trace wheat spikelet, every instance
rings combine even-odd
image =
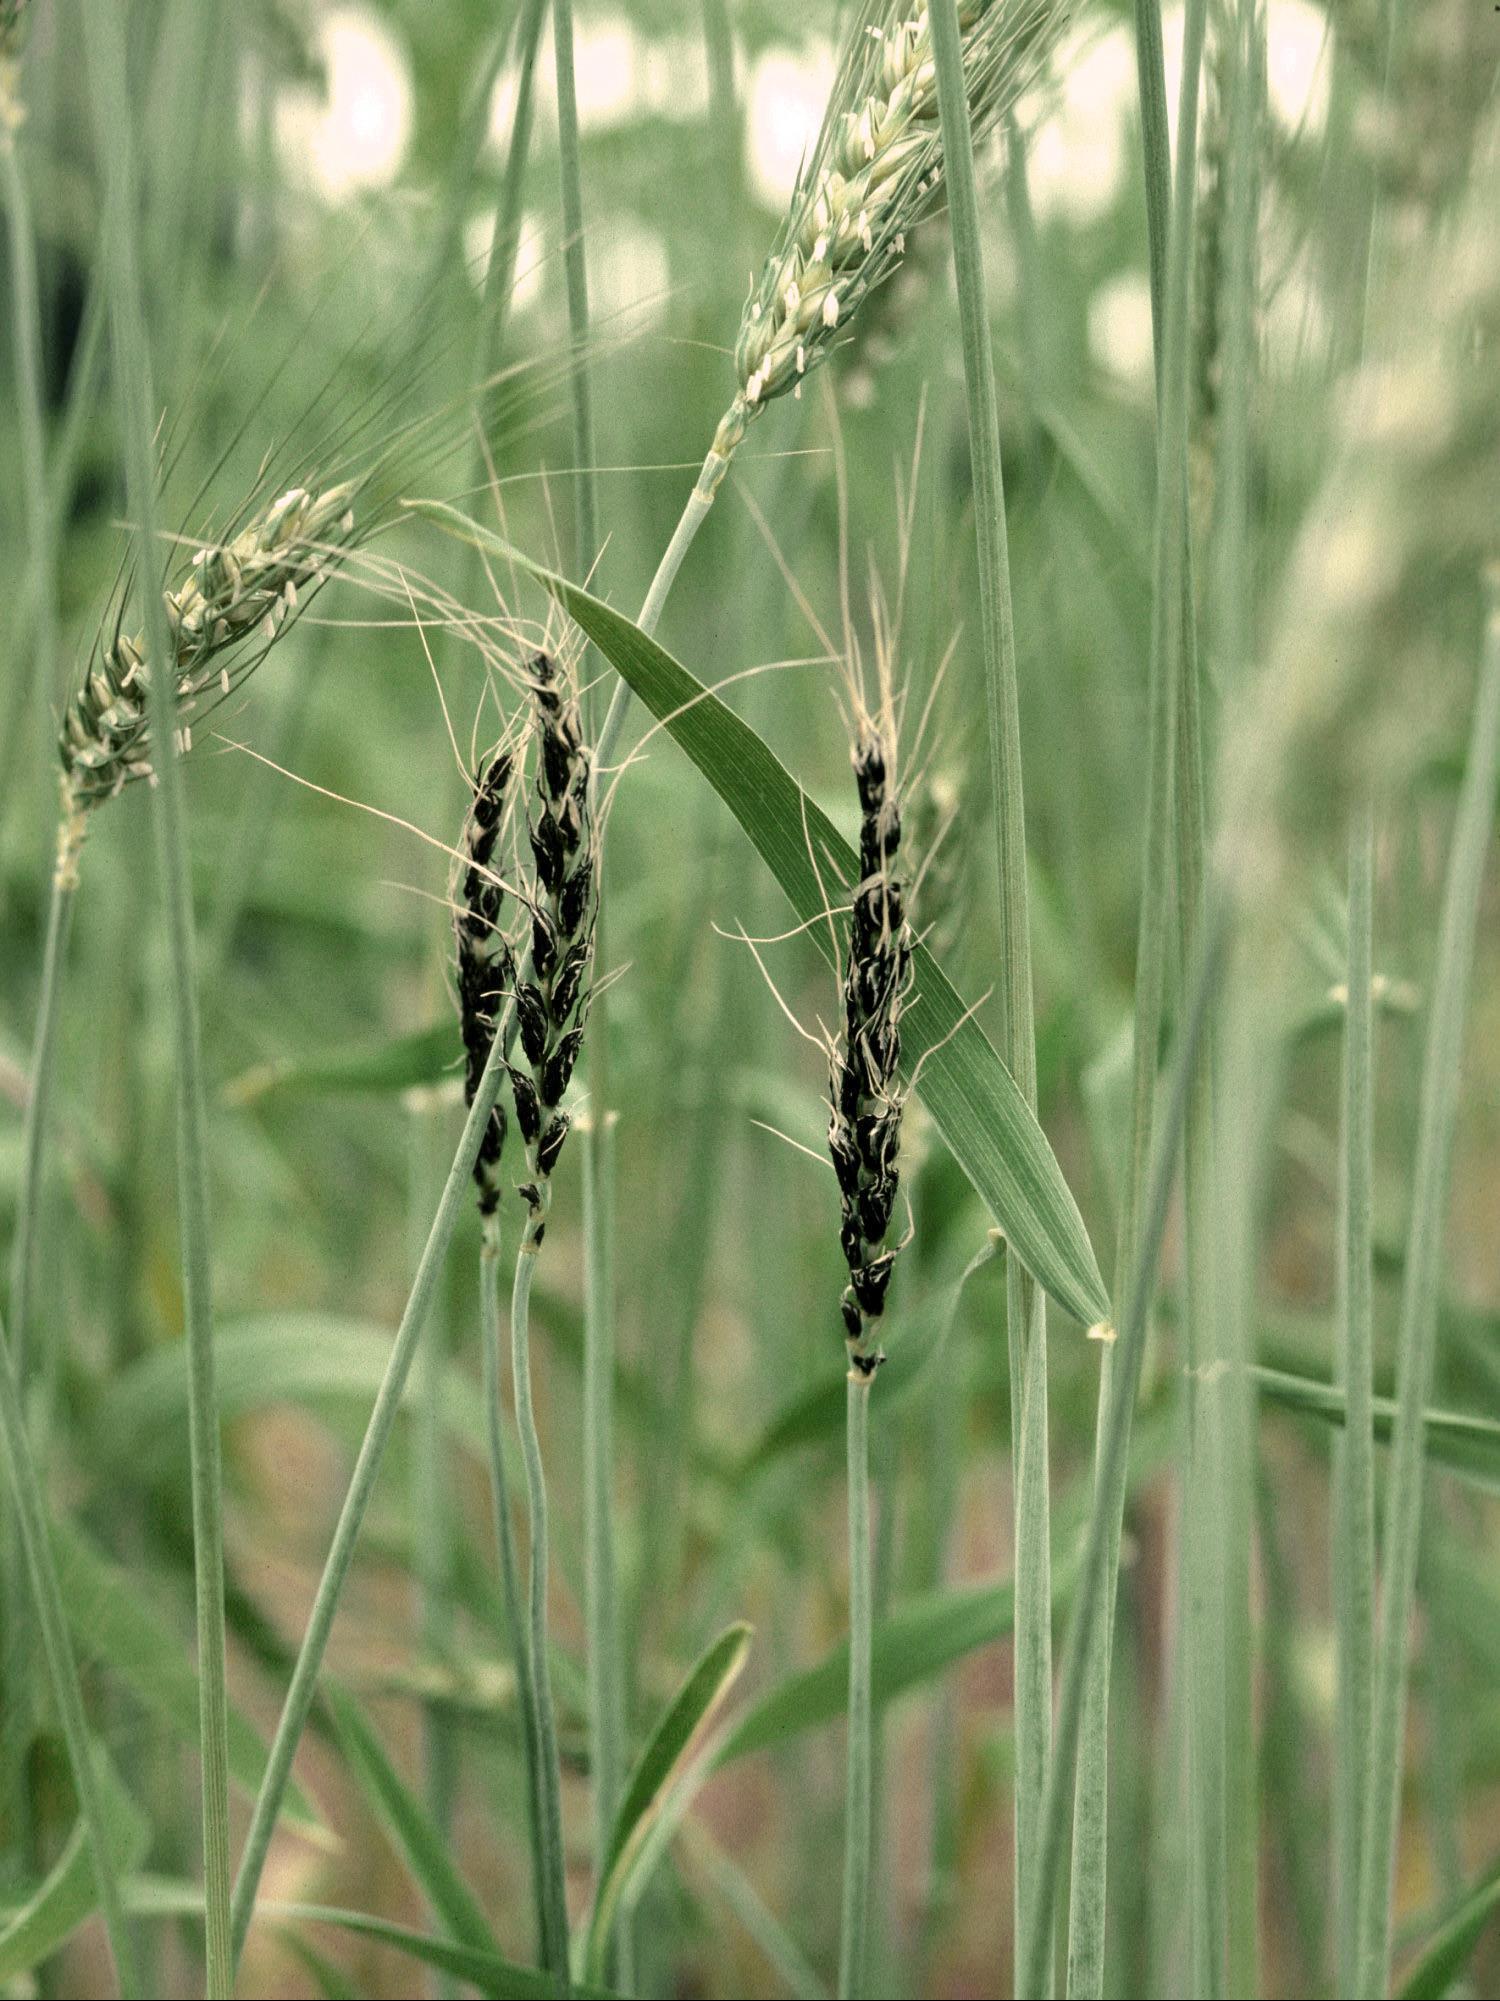
[[[897,1249],[887,1245],[898,1189],[898,1159],[904,1092],[900,1082],[901,1016],[910,983],[911,945],[897,863],[901,839],[901,812],[894,767],[892,735],[864,717],[860,722],[852,756],[861,809],[858,882],[855,886],[843,981],[844,1024],[830,1051],[831,1120],[827,1139],[842,1198],[841,1245],[850,1275],[841,1308],[851,1373],[871,1377],[884,1359],[873,1330],[881,1318]]]
[[[533,1245],[541,1241],[551,1176],[570,1126],[568,1116],[560,1108],[581,1048],[590,998],[597,896],[597,830],[590,798],[591,752],[584,739],[579,701],[569,676],[549,652],[540,651],[530,665],[530,692],[536,736],[535,809],[528,828],[534,868],[529,965],[516,985],[516,1019],[525,1065],[510,1069],[516,1117],[531,1174],[520,1190],[530,1209],[528,1233]]]
[[[739,387],[715,434],[714,457],[726,464],[760,407],[798,385],[827,354],[869,294],[899,267],[909,233],[940,200],[945,166],[926,6],[905,19],[900,9],[886,7],[849,44],[816,147],[799,180],[785,224],[747,300],[734,356]],[[965,72],[974,136],[981,139],[1033,76],[1068,12],[1063,0],[967,0],[960,10]]]
[[[492,867],[503,828],[516,768],[516,753],[504,744],[488,756],[474,782],[474,796],[461,834],[458,895],[454,897],[458,998],[466,1062],[465,1103],[471,1106],[489,1058],[505,997],[514,992],[516,972],[513,949],[500,924],[503,891]],[[496,1100],[473,1171],[482,1217],[491,1218],[500,1198],[499,1170],[508,1124],[503,1104]]]
[[[180,746],[190,748],[192,721],[203,703],[228,694],[234,682],[229,656],[257,635],[271,643],[303,596],[325,579],[354,529],[350,483],[315,493],[295,487],[256,514],[231,540],[199,548],[178,585],[163,590]],[[116,631],[100,645],[83,684],[67,705],[59,733],[65,818],[64,855],[75,862],[86,814],[133,779],[150,776],[152,765],[148,688],[151,669],[143,635]]]

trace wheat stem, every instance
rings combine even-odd
[[[1036,1103],[1036,1070],[1018,690],[998,418],[981,247],[970,110],[956,0],[930,0],[929,12],[964,357],[976,525],[992,795],[999,872],[1002,1054],[1029,1103]],[[1051,1761],[1051,1590],[1045,1297],[1014,1258],[1007,1264],[1007,1323],[1010,1363],[1016,1564],[1016,1683],[1015,1890],[1017,1971],[1023,1961],[1023,1917],[1036,1903],[1032,1874],[1037,1825]]]
[[[542,1844],[542,1814],[538,1763],[531,1723],[535,1708],[531,1654],[523,1621],[519,1575],[506,1472],[501,1387],[501,1331],[499,1301],[499,1214],[484,1218],[480,1266],[481,1348],[493,1524],[499,1559],[505,1615],[515,1670],[527,1799],[527,1816],[533,1891],[539,1952],[547,1936],[547,1914],[544,1904],[545,1869]]]
[[[656,571],[636,621],[640,629],[650,635],[655,632],[679,569],[710,509],[728,462],[710,450]],[[616,683],[600,734],[594,766],[596,774],[607,769],[616,750],[632,698],[629,684],[621,678]]]
[[[1357,1995],[1358,1916],[1363,1782],[1370,1741],[1375,1621],[1375,1515],[1372,1406],[1372,1287],[1373,1045],[1372,968],[1373,819],[1367,807],[1350,831],[1348,876],[1348,953],[1339,1194],[1339,1302],[1336,1355],[1346,1414],[1334,1451],[1333,1592],[1336,1620],[1338,1704],[1333,1782],[1334,1884],[1334,1951],[1338,1993],[1350,2001]]]
[[[855,2001],[865,1990],[871,1874],[872,1676],[872,1568],[869,1505],[868,1421],[872,1377],[855,1366],[848,1372],[846,1411],[847,1480],[849,1555],[849,1652],[844,1869],[839,1984],[840,2001]]]
[[[10,256],[14,366],[22,493],[28,549],[26,600],[32,629],[15,648],[18,662],[29,639],[32,658],[30,675],[16,674],[15,720],[29,693],[41,775],[49,771],[51,715],[56,665],[56,528],[47,483],[36,243],[31,207],[15,125],[21,109],[10,100],[19,87],[20,56],[0,58],[0,166],[3,170]],[[11,1257],[9,1307],[12,1349],[23,1396],[29,1368],[31,1300],[43,1210],[41,1174],[54,1062],[53,1042],[60,980],[58,961],[65,946],[71,900],[54,880],[49,908],[36,1030],[24,1120],[22,1165]],[[31,1820],[25,1744],[10,1732],[3,1783],[18,1839]],[[5,1648],[6,1686],[26,1687],[32,1651],[25,1632],[13,1623]],[[13,1523],[4,1531],[4,1581],[21,1591],[22,1559]],[[12,788],[0,775],[0,796],[9,796]],[[44,815],[50,803],[45,785],[41,789]],[[16,728],[18,754],[23,732]]]
[[[607,1073],[591,1064],[589,1071],[591,1110],[583,1158],[583,1213],[585,1254],[584,1447],[583,1472],[585,1516],[585,1604],[588,1639],[587,1673],[596,1860],[600,1866],[607,1853],[622,1784],[624,1726],[615,1524],[613,1403],[615,1394],[614,1247],[614,1147],[606,1103]],[[603,1026],[595,999],[590,1041],[602,1042]],[[623,1936],[622,1925],[616,1925],[617,1946]]]
[[[1146,767],[1145,834],[1136,960],[1130,1153],[1127,1158],[1117,1239],[1116,1298],[1129,1293],[1156,1127],[1157,1059],[1165,1002],[1174,874],[1172,828],[1179,746],[1177,685],[1191,673],[1192,633],[1184,514],[1180,499],[1174,521],[1168,521],[1171,497],[1184,495],[1186,439],[1186,302],[1176,296],[1169,316],[1168,285],[1172,200],[1168,112],[1159,0],[1135,0],[1135,28],[1159,424],[1157,583],[1153,614]],[[1091,1650],[1081,1720],[1077,1768],[1068,1953],[1068,1993],[1081,1998],[1102,1994],[1107,1881],[1108,1723],[1112,1635],[1125,1495],[1123,1470],[1113,1495],[1099,1488],[1117,1386],[1118,1356],[1108,1345],[1102,1352],[1095,1441],[1096,1496],[1106,1505],[1110,1527],[1104,1606],[1091,1628]],[[1131,1412],[1122,1413],[1128,1441]]]
[[[441,1661],[454,1659],[456,1638],[454,1613],[455,1499],[452,1464],[443,1427],[443,1400],[448,1363],[447,1318],[440,1299],[422,1368],[413,1440],[410,1499],[413,1527],[414,1610],[423,1648],[430,1658]],[[441,1093],[419,1088],[407,1095],[408,1163],[406,1212],[409,1255],[415,1264],[425,1233],[444,1129],[445,1105]],[[443,1701],[425,1701],[421,1713],[423,1798],[435,1829],[446,1840],[452,1840],[461,1748],[454,1720]],[[453,2001],[459,1990],[450,1975],[436,1971],[429,1976],[429,1990],[442,2001]],[[433,1901],[428,1915],[440,1920],[440,1907]]]
[[[22,1135],[22,1165],[11,1254],[9,1305],[12,1353],[17,1379],[24,1392],[31,1366],[33,1294],[46,1205],[44,1182],[51,1105],[57,1061],[56,1037],[76,892],[60,873],[53,872]],[[32,1804],[23,1743],[6,1760],[5,1790],[18,1833],[29,1824]],[[3,1653],[7,1686],[25,1687],[32,1657],[29,1637],[21,1621],[9,1626]],[[6,1522],[3,1572],[7,1588],[19,1591],[23,1559],[16,1522]]]
[[[568,1926],[559,1761],[549,1663],[547,1594],[548,1580],[548,1512],[544,1469],[534,1409],[530,1360],[530,1297],[551,1186],[544,1180],[528,1216],[516,1262],[511,1311],[513,1389],[528,1503],[529,1539],[528,1619],[524,1642],[528,1657],[530,1713],[527,1720],[537,1769],[542,1870],[543,1964],[565,1994],[568,1990]]]
[[[196,1614],[208,1993],[215,1997],[228,1995],[233,1979],[229,1929],[230,1876],[228,1738],[220,1433],[213,1340],[207,1145],[191,895],[180,773],[172,736],[178,696],[170,673],[166,606],[152,582],[159,559],[155,530],[154,396],[137,258],[137,183],[124,98],[127,74],[122,16],[107,0],[93,0],[88,16],[93,95],[101,152],[108,165],[106,245],[116,383],[126,447],[127,490],[135,519],[149,658],[159,669],[147,676],[152,733],[155,738],[153,812],[167,926],[177,1065],[177,1153],[189,1398],[189,1436]]]
[[[57,629],[56,527],[47,482],[36,242],[26,179],[22,171],[17,135],[6,122],[6,107],[0,102],[0,163],[3,167],[10,250],[13,334],[22,492],[29,555],[28,572],[33,627],[32,698],[37,739],[43,748],[41,769],[45,770],[56,667]],[[12,1330],[19,1358],[24,1352],[21,1337]]]
[[[1500,579],[1499,572],[1488,581],[1483,658],[1466,769],[1447,876],[1420,1094],[1418,1137],[1399,1331],[1396,1409],[1381,1550],[1381,1600],[1361,1836],[1358,1993],[1374,1995],[1387,1992],[1392,1947],[1395,1869],[1409,1672],[1410,1625],[1421,1531],[1425,1408],[1430,1399],[1435,1356],[1443,1229],[1462,1064],[1463,1031],[1484,865],[1494,821],[1497,764],[1500,760]]]
[[[1024,1992],[1043,1992],[1052,1953],[1052,1919],[1063,1855],[1068,1802],[1074,1786],[1086,1687],[1097,1626],[1107,1607],[1109,1572],[1117,1539],[1118,1500],[1127,1479],[1131,1417],[1138,1390],[1151,1304],[1189,1095],[1222,957],[1227,913],[1222,897],[1208,907],[1199,939],[1141,1203],[1141,1222],[1119,1324],[1112,1391],[1101,1442],[1078,1585],[1063,1653],[1053,1762],[1040,1820],[1035,1868],[1036,1905],[1025,1921],[1026,1953],[1019,1984]]]
[[[624,1736],[621,1640],[614,1541],[614,1435],[613,1156],[609,1141],[609,1037],[607,997],[597,994],[586,1060],[591,1115],[583,1135],[585,1324],[583,1474],[585,1514],[585,1607],[590,1770],[596,1867],[603,1869],[623,1784]],[[587,361],[590,317],[574,71],[572,0],[553,0],[564,257],[572,358],[577,574],[590,576],[599,548],[596,460],[591,376]],[[597,691],[584,670],[580,658],[589,735],[597,735]],[[628,1917],[618,1935],[628,1951]]]
[[[299,1743],[311,1707],[334,1618],[431,1301],[475,1163],[506,1072],[504,1046],[509,1007],[497,1028],[421,1257],[342,1506],[267,1759],[235,1881],[232,1908],[232,1938],[236,1964],[243,1951],[269,1849]]]

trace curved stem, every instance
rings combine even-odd
[[[234,1962],[242,1953],[270,1843],[285,1794],[295,1753],[307,1720],[333,1621],[432,1297],[505,1070],[505,1033],[510,1009],[506,1010],[476,1092],[420,1261],[335,1530],[256,1799],[234,1888],[231,1915]]]
[[[547,1502],[543,1464],[532,1399],[529,1328],[530,1297],[550,1187],[541,1182],[541,1207],[530,1211],[517,1258],[512,1298],[512,1360],[516,1417],[521,1440],[528,1501],[530,1539],[529,1618],[525,1644],[529,1653],[531,1718],[541,1813],[543,1936],[543,1961],[565,1994],[568,1989],[568,1930],[559,1761],[549,1668],[547,1604],[548,1562]]]
[[[590,1072],[593,1106],[583,1166],[586,1301],[584,1367],[584,1420],[585,1578],[590,1772],[593,1779],[595,1869],[603,1866],[623,1786],[624,1710],[616,1554],[614,1536],[614,1452],[615,1324],[613,1308],[614,1158],[611,1124],[605,1111],[607,1076],[602,1066]]]
[[[864,1991],[871,1876],[872,1662],[872,1577],[869,1505],[868,1425],[871,1379],[851,1369],[847,1382],[846,1418],[849,1552],[849,1673],[846,1749],[846,1797],[845,1852],[839,1986],[840,2001],[852,2001]]]
[[[541,1807],[538,1765],[531,1721],[535,1708],[530,1655],[523,1623],[519,1577],[504,1455],[504,1420],[501,1396],[501,1338],[499,1300],[499,1225],[497,1216],[485,1218],[480,1266],[481,1344],[492,1506],[504,1604],[514,1663],[528,1801],[528,1828],[539,1951],[548,1931],[543,1898],[544,1868],[541,1840]]]

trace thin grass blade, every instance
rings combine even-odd
[[[1497,764],[1500,760],[1500,575],[1488,579],[1484,652],[1468,757],[1446,883],[1420,1096],[1417,1150],[1400,1321],[1395,1431],[1381,1547],[1382,1600],[1375,1657],[1374,1697],[1362,1820],[1358,1991],[1381,1995],[1389,1986],[1394,1910],[1394,1882],[1410,1662],[1409,1643],[1421,1525],[1425,1445],[1424,1413],[1433,1380],[1448,1182],[1462,1063],[1462,1041],[1482,879],[1495,816]]]
[[[1339,1193],[1339,1307],[1336,1351],[1344,1404],[1344,1425],[1334,1453],[1333,1598],[1336,1621],[1338,1702],[1335,1730],[1334,1807],[1335,1955],[1339,1994],[1353,1997],[1357,1978],[1357,1903],[1360,1878],[1361,1817],[1373,1695],[1375,1596],[1375,1524],[1372,1329],[1373,1019],[1372,986],[1373,820],[1367,810],[1350,836],[1348,882],[1348,956]]]
[[[737,1623],[718,1636],[705,1651],[662,1716],[640,1755],[621,1801],[602,1866],[584,1954],[586,1978],[596,1980],[607,1956],[611,1930],[643,1861],[654,1825],[667,1814],[669,1799],[691,1760],[693,1750],[743,1667],[751,1641],[751,1627]]]

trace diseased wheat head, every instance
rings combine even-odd
[[[841,1304],[850,1372],[868,1379],[884,1360],[877,1337],[897,1248],[887,1245],[899,1186],[898,1161],[904,1092],[899,1073],[901,1050],[900,1019],[911,981],[911,942],[898,866],[902,824],[891,733],[865,717],[860,720],[852,755],[861,811],[858,880],[853,889],[851,920],[843,974],[843,1025],[830,1050],[830,1151],[842,1199],[841,1245],[850,1276]]]
[[[513,948],[501,925],[503,887],[494,867],[512,794],[518,754],[510,744],[502,744],[485,759],[473,783],[473,798],[459,842],[458,881],[454,898],[458,997],[466,1064],[465,1103],[472,1105],[491,1052],[506,999],[515,992],[516,970]],[[488,1230],[502,1193],[499,1172],[508,1123],[503,1103],[497,1099],[487,1124],[473,1172],[481,1215]]]
[[[570,1125],[561,1105],[581,1050],[590,1000],[597,902],[597,826],[590,797],[591,752],[584,735],[578,695],[570,670],[550,653],[541,650],[530,664],[530,691],[537,748],[533,807],[528,828],[536,881],[530,904],[531,932],[529,963],[516,984],[516,1019],[525,1065],[511,1068],[516,1121],[528,1154],[529,1180],[520,1190],[529,1210],[527,1240],[533,1249],[542,1240],[552,1175]]]

